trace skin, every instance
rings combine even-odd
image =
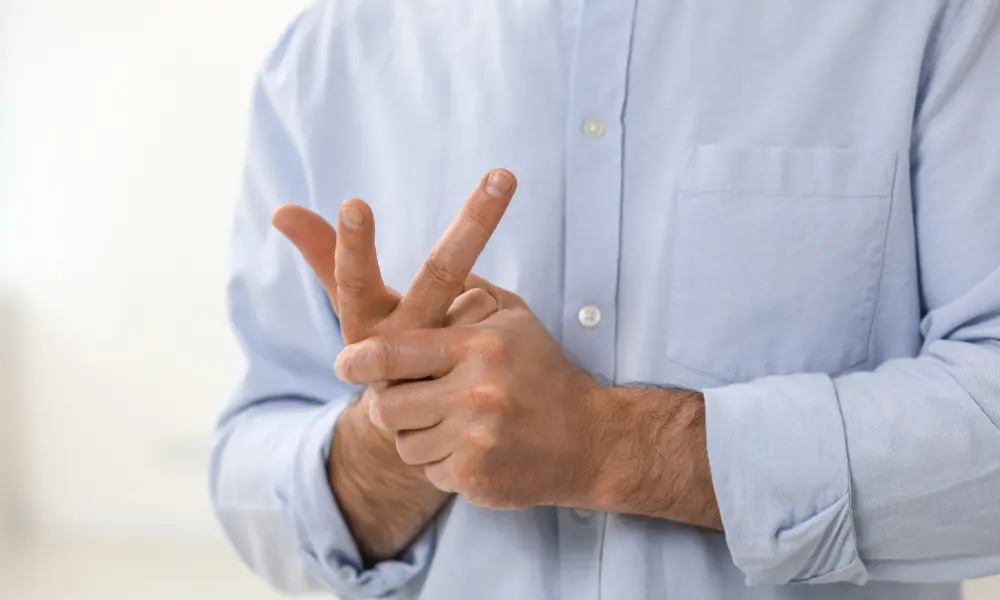
[[[324,285],[341,322],[346,347],[336,361],[337,374],[345,381],[365,386],[360,402],[347,408],[337,422],[329,465],[331,487],[362,553],[371,562],[394,556],[411,542],[453,492],[473,504],[501,509],[554,505],[670,519],[699,526],[722,529],[706,456],[703,398],[698,393],[665,389],[605,387],[573,364],[518,295],[470,275],[472,267],[506,209],[517,183],[507,171],[497,171],[510,179],[500,195],[492,197],[489,173],[433,250],[405,296],[400,296],[383,285],[374,248],[374,219],[366,203],[349,199],[340,210],[339,235],[320,217],[300,207],[283,207],[274,215],[274,225],[296,245]]]
[[[372,392],[370,417],[376,426],[396,434],[398,452],[404,463],[422,468],[427,479],[439,489],[460,494],[472,504],[499,509],[552,505],[662,518],[715,529],[722,529],[707,460],[703,400],[699,393],[675,390],[604,387],[574,365],[523,302],[506,302],[497,312],[477,323],[444,329],[397,332],[374,337],[349,347],[337,358],[336,373],[345,380],[362,385],[387,379],[409,382]]]
[[[271,223],[295,245],[324,287],[339,320],[345,345],[379,334],[419,328],[454,326],[478,322],[497,311],[504,292],[469,273],[508,205],[516,188],[516,178],[506,170],[495,170],[487,173],[435,247],[404,296],[384,286],[375,251],[375,219],[369,206],[361,200],[349,199],[340,208],[337,230],[316,213],[297,205],[284,205],[274,213]],[[394,434],[374,426],[369,417],[372,395],[387,387],[389,379],[367,385],[357,402],[346,407],[336,423],[328,470],[333,493],[363,557],[370,563],[395,556],[415,538],[450,496],[428,482],[421,469],[407,465],[399,458]]]

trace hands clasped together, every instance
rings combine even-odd
[[[317,214],[295,205],[284,206],[274,214],[273,224],[295,244],[322,283],[339,318],[346,348],[337,359],[336,372],[344,381],[365,386],[362,402],[371,423],[390,438],[401,461],[419,472],[439,491],[461,493],[470,503],[499,509],[539,505],[584,505],[594,473],[600,469],[595,415],[590,414],[601,386],[571,362],[521,298],[470,273],[510,202],[517,182],[505,169],[488,172],[431,252],[406,294],[400,295],[384,285],[376,256],[374,217],[369,206],[360,200],[350,199],[341,206],[337,231]]]

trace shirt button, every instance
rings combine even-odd
[[[593,511],[585,509],[577,508],[578,509],[573,509],[573,513],[580,519],[586,519],[592,515]]]
[[[606,130],[604,124],[600,119],[594,118],[586,118],[582,121],[581,128],[582,132],[586,138],[595,140],[601,138]]]
[[[599,308],[593,305],[589,305],[581,308],[578,312],[578,319],[581,325],[588,328],[596,327],[601,319],[601,312]]]

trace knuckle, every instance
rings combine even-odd
[[[471,203],[465,207],[464,214],[465,220],[477,228],[484,232],[491,232],[495,226],[493,222],[494,220],[484,207],[476,203]]]
[[[491,293],[485,290],[478,289],[476,294],[474,296],[474,305],[476,310],[486,316],[494,315],[500,308],[500,303]]]
[[[497,332],[490,330],[483,330],[469,340],[472,348],[480,357],[490,361],[501,361],[506,357],[507,351],[507,345],[503,336]]]
[[[459,285],[462,283],[460,278],[448,262],[439,254],[434,254],[428,258],[424,265],[424,272],[432,281],[443,287],[450,287]]]
[[[454,478],[459,484],[462,489],[470,493],[477,494],[484,492],[487,479],[482,472],[473,461],[465,460],[455,466],[453,474]]]
[[[518,294],[512,291],[504,289],[498,291],[503,296],[503,300],[505,304],[512,308],[527,308],[527,302]]]
[[[489,292],[481,288],[472,288],[463,294],[467,297],[467,301],[472,306],[485,306],[495,304],[495,300]]]
[[[533,324],[534,318],[533,314],[529,311],[523,310],[512,310],[510,312],[512,325],[516,327],[530,326]]]
[[[369,358],[374,368],[375,373],[384,379],[388,379],[388,375],[391,371],[395,360],[395,351],[391,345],[379,340],[371,341],[370,355]]]
[[[503,391],[497,386],[492,383],[486,382],[480,382],[473,385],[469,391],[472,406],[479,411],[485,413],[489,413],[498,412],[502,407],[504,395]]]
[[[354,296],[362,294],[367,290],[367,283],[363,278],[355,276],[341,276],[337,281],[338,294],[344,294]]]
[[[484,423],[480,422],[468,428],[466,432],[466,441],[478,452],[484,454],[491,452],[499,446],[499,438],[497,430]]]
[[[448,311],[448,316],[450,324],[460,324],[469,325],[487,318],[499,310],[499,306],[496,300],[485,290],[478,288],[471,288],[456,299]]]

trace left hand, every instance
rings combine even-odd
[[[443,329],[423,329],[381,334],[345,348],[336,361],[337,375],[354,384],[407,380],[411,382],[375,391],[371,399],[371,418],[378,425],[395,433],[398,453],[407,464],[422,466],[429,481],[441,490],[460,493],[471,503],[492,508],[516,508],[541,505],[586,506],[605,453],[599,429],[602,419],[596,416],[603,387],[574,365],[521,299],[508,291],[498,290],[499,311],[477,324]]]

